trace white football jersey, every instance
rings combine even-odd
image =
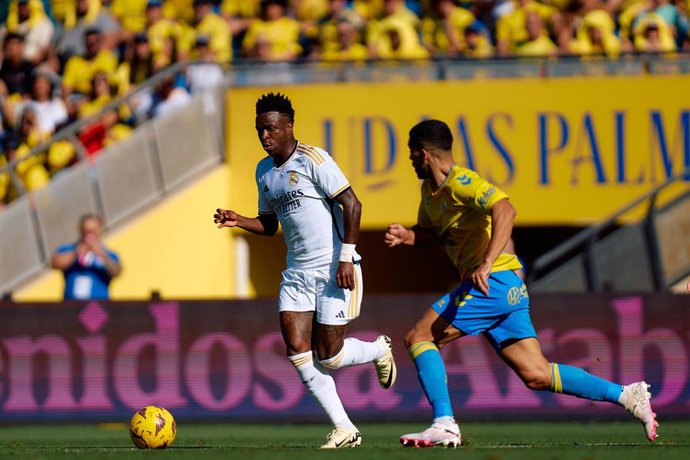
[[[313,269],[327,267],[338,263],[341,245],[344,234],[342,207],[333,198],[349,188],[350,184],[331,156],[321,148],[298,143],[296,149],[283,165],[276,167],[270,155],[258,163],[256,173],[259,201],[259,214],[275,213],[281,225],[287,249],[287,268]],[[359,260],[359,256],[355,254],[355,260]]]

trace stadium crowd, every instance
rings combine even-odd
[[[58,129],[74,121],[95,116],[116,97],[127,94],[158,71],[175,62],[202,61],[203,65],[190,67],[183,74],[167,80],[115,110],[106,111],[78,132],[79,147],[87,157],[128,136],[136,124],[186,103],[192,94],[222,79],[223,67],[235,62],[407,60],[439,57],[470,58],[573,55],[614,57],[631,52],[671,52],[690,49],[687,0],[306,0],[7,0],[0,3],[1,66],[0,71],[0,168],[16,158],[28,157],[13,169],[26,191],[44,186],[54,174],[77,160],[77,146],[68,140],[56,142],[42,155],[26,156],[33,148],[49,139]],[[0,207],[18,194],[7,171],[0,173]]]

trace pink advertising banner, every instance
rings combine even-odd
[[[54,304],[23,304],[1,303],[0,340],[0,421],[43,420],[127,420],[133,410],[151,404],[166,406],[180,419],[246,421],[324,421],[324,417],[306,392],[285,355],[273,300],[211,301],[102,302]],[[545,353],[550,360],[580,366],[599,376],[624,384],[645,378],[652,386],[656,410],[666,418],[690,416],[690,296],[533,295],[531,299],[533,320]],[[624,412],[607,404],[528,390],[497,357],[482,336],[462,338],[443,350],[453,402],[460,416],[488,419],[575,417],[589,418],[625,416]],[[383,332],[393,338],[400,379],[390,391],[380,389],[372,365],[345,369],[334,372],[340,396],[355,421],[427,419],[431,413],[402,342],[407,330],[435,298],[427,296],[365,296],[362,316],[351,324],[351,335],[371,341]]]

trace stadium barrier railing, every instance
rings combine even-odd
[[[656,292],[666,290],[690,275],[690,241],[686,236],[690,230],[690,190],[687,185],[690,174],[689,167],[623,208],[601,223],[588,227],[537,259],[530,268],[528,283],[532,292]]]
[[[186,182],[223,161],[222,132],[223,93],[220,87],[193,98],[184,108],[145,122],[134,130],[132,136],[105,149],[92,158],[86,158],[81,152],[80,161],[56,174],[48,185],[31,193],[23,193],[0,212],[0,293],[5,294],[43,269],[57,246],[77,238],[77,223],[80,216],[86,213],[97,213],[105,217],[107,228],[111,228],[160,199]],[[116,109],[140,92],[152,87],[180,70],[182,66],[175,66],[154,77],[135,93],[114,101],[106,106],[104,110]],[[71,140],[80,152],[81,148],[76,136],[80,129],[97,119],[97,115],[71,125],[57,134],[51,141]],[[21,184],[13,170],[18,161],[8,165],[9,171],[21,191]],[[42,154],[51,146],[47,143],[36,148],[30,155]]]

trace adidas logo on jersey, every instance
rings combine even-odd
[[[345,317],[344,313],[345,312],[341,311],[336,315],[336,318],[339,318],[344,319]]]

